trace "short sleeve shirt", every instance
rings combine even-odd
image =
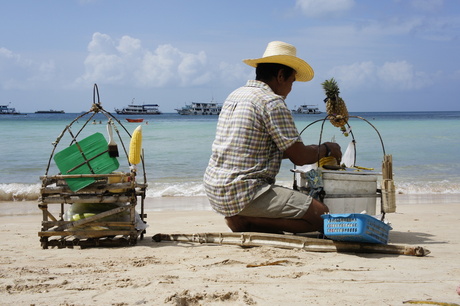
[[[275,184],[275,178],[279,171],[284,151],[298,141],[302,141],[295,125],[290,111],[281,96],[275,94],[269,86],[262,81],[250,80],[247,84],[231,93],[223,104],[217,125],[216,136],[212,146],[212,153],[204,177],[205,191],[214,210],[226,216],[232,216],[238,214],[253,198],[257,188],[265,184]]]

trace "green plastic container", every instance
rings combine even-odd
[[[61,151],[55,154],[54,159],[62,175],[77,174],[108,174],[118,169],[119,165],[117,158],[109,156],[108,149],[108,143],[102,133],[96,133],[89,136]],[[72,191],[77,191],[95,182],[95,178],[66,178],[65,180]]]

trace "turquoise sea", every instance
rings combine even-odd
[[[372,168],[380,172],[384,152],[393,156],[393,169],[397,192],[408,194],[434,194],[460,193],[460,160],[457,153],[460,148],[460,111],[453,112],[383,112],[351,113],[350,125],[357,144],[357,166]],[[218,116],[183,116],[171,113],[161,115],[144,116],[144,123],[128,123],[125,118],[134,116],[115,115],[130,133],[140,124],[143,130],[143,146],[147,179],[149,184],[147,197],[203,196],[204,192],[202,185],[202,177],[209,158]],[[55,141],[66,126],[80,114],[31,114],[15,116],[0,115],[0,155],[2,159],[0,170],[0,201],[19,200],[35,200],[39,197],[40,177],[45,173]],[[325,141],[334,140],[339,143],[344,151],[351,140],[351,136],[346,137],[327,121],[322,125],[325,114],[316,115],[294,115],[296,124],[300,132],[313,121],[320,120],[303,131],[302,136],[305,143],[317,144],[320,140]],[[95,119],[97,124],[89,124],[83,129],[82,136],[100,132],[107,136],[105,117],[98,113]],[[293,176],[290,170],[294,166],[286,159],[278,178],[278,183],[287,186],[292,186]],[[121,154],[119,158],[121,170],[128,171],[126,158]],[[65,148],[71,142],[64,138],[59,143],[56,152]],[[52,160],[48,174],[53,175],[59,173]],[[78,130],[85,123],[83,119],[74,124],[73,130]],[[125,145],[129,146],[129,136],[121,130]],[[121,144],[118,143],[119,150],[122,151]]]

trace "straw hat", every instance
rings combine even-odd
[[[285,65],[292,68],[297,72],[296,77],[296,81],[306,82],[311,80],[314,75],[314,71],[308,63],[301,59],[296,56],[296,48],[292,45],[284,42],[278,41],[271,41],[267,46],[262,58],[256,59],[246,59],[242,61],[252,67],[257,67],[257,64],[262,63],[276,63]]]

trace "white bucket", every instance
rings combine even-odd
[[[364,212],[370,215],[376,215],[377,195],[377,173],[373,172],[331,171],[326,170],[322,171],[323,177],[324,191],[326,192],[326,196],[324,202],[328,207],[331,213],[335,214],[346,213],[359,213]]]

